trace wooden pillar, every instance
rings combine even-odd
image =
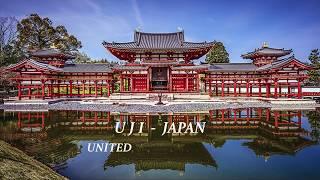
[[[278,96],[278,81],[276,78],[274,81],[274,98],[276,98],[277,100]]]
[[[291,92],[291,88],[289,83],[288,86],[287,93],[287,97],[290,97]]]
[[[69,89],[68,85],[65,84],[66,92],[66,96],[70,95],[69,94]]]
[[[266,83],[266,97],[269,98],[270,96],[270,84],[268,83]]]
[[[28,90],[28,98],[31,99],[31,87],[29,87]]]
[[[107,95],[109,98],[110,94],[110,81],[106,81],[107,83]]]
[[[211,79],[209,79],[209,96],[212,97],[212,90],[211,83]]]
[[[52,92],[51,89],[51,84],[46,85],[49,87],[47,87],[48,89],[48,95],[50,99],[51,97]]]
[[[282,89],[280,83],[278,84],[279,86],[279,95],[278,93],[279,97],[283,96],[281,95],[282,93]]]
[[[200,92],[200,83],[199,76],[200,76],[198,72],[196,75],[196,91],[199,92]]]
[[[103,94],[103,80],[101,80],[101,84],[99,90],[100,88],[100,95],[102,98]]]
[[[73,82],[74,81],[70,80],[69,83],[70,92],[69,93],[70,97],[72,97],[72,94]]]
[[[86,81],[82,81],[82,97],[85,97],[85,85]]]
[[[18,99],[21,100],[21,81],[18,81]]]
[[[262,93],[261,80],[259,80],[259,97],[262,97]]]
[[[150,89],[150,74],[148,71],[147,76],[146,82],[147,84],[146,91],[149,91]],[[170,82],[169,81],[170,84],[170,88],[169,86],[171,92],[172,90],[172,77],[170,72],[169,74],[169,78]]]
[[[97,97],[97,81],[96,80],[94,81],[95,87],[95,97]]]
[[[78,80],[77,82],[77,86],[78,96],[80,96],[80,88]]]
[[[237,95],[237,81],[235,79],[233,84],[234,88],[234,97],[238,96]]]
[[[54,95],[53,81],[54,80],[51,80],[50,89],[50,98],[52,99]]]
[[[247,79],[246,84],[246,96],[249,97],[249,81]]]
[[[302,97],[302,93],[301,82],[302,81],[298,80],[298,88],[297,86],[298,90],[298,99],[301,99]]]
[[[45,99],[45,81],[43,80],[41,80],[42,84],[42,99]]]
[[[110,83],[111,87],[110,85],[110,90],[111,92],[109,93],[114,93],[114,83],[111,79]]]
[[[90,97],[92,92],[91,85],[91,81],[89,79],[88,83],[89,89],[89,95]]]
[[[204,92],[207,92],[207,80],[206,77],[207,79],[207,74],[205,74],[204,88]]]
[[[57,88],[58,98],[60,98],[60,81],[57,81],[58,85],[57,83]]]
[[[253,94],[252,92],[253,86],[253,84],[250,83],[249,85],[250,89],[250,96],[254,95]]]
[[[51,88],[49,87],[51,87],[49,83],[47,86],[47,96],[51,98]]]
[[[188,93],[189,87],[189,75],[187,71],[186,78],[186,86],[185,91],[187,91]]]
[[[134,90],[133,79],[133,72],[131,72],[130,77],[130,91],[132,92],[136,91]]]
[[[215,84],[215,93],[217,97],[218,95],[218,83],[216,79]]]
[[[221,91],[221,96],[224,97],[224,80],[222,80]]]
[[[170,78],[171,70],[169,67],[167,70],[167,81],[168,79],[167,84],[167,90],[170,91],[171,83]]]
[[[120,78],[120,92],[123,92],[124,90],[123,76],[121,73]]]

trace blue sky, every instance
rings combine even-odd
[[[116,0],[112,1],[104,0],[97,1],[81,0],[57,0],[53,1],[45,0],[0,0],[0,16],[14,16],[20,19],[31,13],[37,13],[44,17],[48,17],[53,21],[55,25],[63,25],[67,27],[68,31],[82,41],[84,47],[79,51],[83,51],[93,58],[106,58],[110,60],[116,60],[116,58],[106,51],[101,44],[103,40],[123,42],[133,40],[133,31],[138,27],[147,32],[168,32],[177,31],[178,26],[185,30],[186,41],[209,41],[216,40],[224,43],[230,55],[231,62],[250,62],[242,59],[240,55],[260,47],[264,41],[268,42],[270,47],[293,49],[295,56],[302,61],[306,61],[311,50],[315,48],[320,48],[320,1],[314,0],[297,1],[291,0],[257,0],[253,1],[243,0],[226,1],[220,0],[156,0]]]

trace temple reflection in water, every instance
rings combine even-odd
[[[0,138],[18,147],[28,154],[34,156],[41,161],[53,166],[57,169],[66,167],[67,160],[80,154],[84,149],[77,142],[84,141],[127,142],[133,145],[132,151],[125,153],[110,153],[104,162],[104,170],[123,165],[134,164],[136,172],[147,171],[153,169],[168,169],[184,173],[187,164],[198,164],[217,169],[219,164],[215,159],[214,154],[208,152],[207,145],[217,148],[222,147],[227,140],[242,139],[248,140],[241,145],[250,149],[258,156],[262,156],[266,159],[273,155],[291,155],[308,146],[316,143],[308,137],[309,133],[302,125],[303,111],[281,111],[258,108],[247,108],[245,109],[226,109],[212,110],[208,112],[178,113],[147,113],[143,114],[133,113],[122,113],[75,111],[20,112],[4,112],[1,128]],[[189,123],[206,122],[205,134],[185,134],[181,133],[161,135],[164,122],[173,123],[182,122]],[[144,122],[143,133],[138,133],[139,126],[136,126],[133,134],[128,137],[129,127],[125,125],[125,132],[117,135],[114,130],[116,122],[125,123],[134,122]]]

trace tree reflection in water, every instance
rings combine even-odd
[[[320,138],[320,109],[315,110],[317,111],[310,111],[306,113],[307,118],[308,116],[308,121],[311,127],[311,130],[310,135],[312,139],[319,142]]]

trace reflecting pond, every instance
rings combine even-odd
[[[164,114],[158,113],[122,113],[75,111],[16,112],[1,111],[0,138],[51,167],[59,173],[71,179],[200,179],[320,179],[320,174],[317,170],[320,166],[320,147],[318,143],[320,135],[320,110],[275,110],[260,108],[247,108],[243,109],[222,109],[205,112],[175,113]],[[162,135],[165,123],[172,124],[179,124],[179,122],[195,125],[199,122],[205,122],[205,128],[204,133],[193,134],[189,133],[166,133]],[[112,152],[108,151],[90,152],[88,146],[99,143],[130,143],[133,149],[128,152]],[[140,127],[135,126],[131,135],[129,126],[124,126],[132,122],[141,123],[143,131],[139,133]],[[116,123],[123,127],[124,132],[120,134],[115,132]]]

